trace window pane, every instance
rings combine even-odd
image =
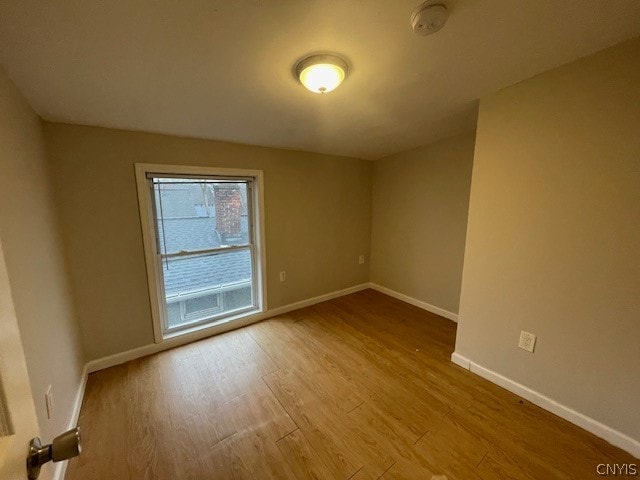
[[[172,328],[222,315],[231,311],[253,305],[253,297],[251,285],[252,271],[250,250],[248,249],[212,254],[203,254],[172,258],[163,260],[162,265],[167,306],[167,316],[168,328]]]
[[[184,301],[185,309],[185,317],[197,317],[207,313],[214,314],[221,310],[219,294],[208,295],[200,296]]]
[[[247,183],[209,180],[195,180],[179,178],[155,178],[154,183],[154,192],[160,253],[175,253],[183,251],[193,251],[211,249],[229,245],[245,245],[249,243],[247,192]]]
[[[223,293],[224,301],[225,305],[229,308],[235,309],[244,307],[251,304],[252,290],[250,286],[245,287],[227,291]]]

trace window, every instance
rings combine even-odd
[[[138,164],[136,167],[143,227],[147,265],[157,342],[167,337],[233,320],[262,311],[263,288],[260,210],[261,172],[160,166]]]

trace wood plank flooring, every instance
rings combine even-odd
[[[636,459],[579,428],[450,363],[455,337],[455,323],[368,289],[205,340],[104,370],[90,375],[79,423],[83,433],[83,454],[69,463],[66,480],[137,479],[177,480],[202,479],[428,480],[573,479],[599,478],[595,467],[601,463],[640,463]]]

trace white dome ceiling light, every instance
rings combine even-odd
[[[305,88],[313,92],[322,94],[330,92],[339,86],[345,78],[348,72],[348,65],[343,59],[337,56],[328,54],[319,54],[306,57],[300,60],[295,67],[295,75]]]
[[[440,30],[445,24],[448,18],[448,11],[444,3],[438,0],[428,0],[422,4],[411,14],[411,24],[415,34],[424,36],[432,34]]]

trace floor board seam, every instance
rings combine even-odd
[[[346,414],[350,414],[352,412],[357,409],[365,403],[364,400],[357,405],[352,408],[346,412]]]
[[[270,391],[273,396],[286,414],[296,427],[298,430],[300,427],[294,419],[290,413],[282,403],[275,393],[264,379],[265,378],[261,378],[262,381],[267,387]]]
[[[262,346],[254,337],[250,329],[247,329],[247,333],[249,337],[258,347],[270,360],[278,369],[276,371],[280,368],[278,364],[266,351]],[[268,372],[271,373],[273,372]]]
[[[380,476],[378,476],[376,480],[380,480],[397,462],[398,461],[394,461],[386,470],[384,470]]]
[[[296,428],[289,432],[284,435],[275,441],[275,443],[277,443],[290,435],[296,432],[301,430],[296,426]],[[292,420],[293,422],[293,419]],[[295,422],[294,423],[295,425]]]
[[[476,466],[475,469],[477,469],[484,460],[488,454],[489,453],[489,449],[487,449],[487,450]]]
[[[351,479],[360,472],[364,467],[364,465],[363,465],[350,476],[346,479],[349,480]]]
[[[413,445],[415,445],[428,433],[429,433],[430,430],[427,430],[421,435],[413,442]]]

